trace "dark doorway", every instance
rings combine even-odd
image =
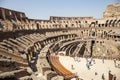
[[[66,28],[68,28],[68,25],[65,25]]]
[[[39,24],[37,22],[37,29],[39,29]]]
[[[91,44],[90,51],[91,49],[90,57],[92,57],[93,51],[93,47],[95,43],[94,39],[93,41],[92,39]]]

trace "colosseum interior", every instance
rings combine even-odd
[[[97,77],[101,77],[102,73],[98,73],[104,68],[106,69],[105,75],[106,75],[104,80],[120,80],[120,3],[114,3],[108,5],[104,13],[103,14],[103,18],[97,19],[93,18],[92,16],[86,17],[66,17],[50,16],[50,19],[48,20],[29,19],[25,14],[25,13],[8,9],[0,7],[0,80],[102,80]],[[79,71],[76,66],[71,64],[81,64],[77,66],[81,68],[81,73],[75,71],[77,70]],[[91,78],[87,79],[85,76],[94,76]],[[85,73],[82,69],[87,71],[87,73]],[[81,62],[85,60],[85,62]],[[95,74],[96,76],[92,75]],[[74,63],[71,62],[73,61]]]

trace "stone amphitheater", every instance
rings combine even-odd
[[[108,5],[104,13],[103,14],[103,18],[97,19],[94,18],[90,16],[88,17],[65,17],[51,16],[49,20],[44,20],[30,19],[26,17],[25,13],[8,9],[0,7],[0,80],[95,80],[97,79],[92,79],[88,78],[88,79],[71,71],[65,64],[70,63],[70,61],[69,59],[68,62],[67,61],[68,58],[78,60],[80,59],[80,62],[82,62],[81,60],[99,59],[103,61],[103,65],[104,63],[104,59],[107,63],[107,60],[114,61],[115,63],[118,62],[115,67],[119,70],[116,74],[117,78],[116,79],[114,75],[112,75],[112,71],[109,71],[109,75],[107,79],[105,79],[102,76],[103,80],[116,80],[120,80],[120,76],[119,78],[120,72],[120,39],[120,3],[114,3]],[[101,65],[100,65],[98,70],[102,70]],[[76,66],[72,65],[71,67],[73,68]],[[89,75],[89,72],[85,73]],[[98,79],[96,80],[100,80],[102,79]],[[60,60],[63,59],[64,61]],[[108,65],[110,64],[105,63]],[[82,68],[86,68],[86,65],[85,67]],[[79,65],[80,66],[83,64]]]

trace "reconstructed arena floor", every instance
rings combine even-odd
[[[61,64],[69,70],[73,72],[74,73],[75,73],[81,78],[84,80],[102,80],[102,76],[104,73],[105,80],[108,80],[109,72],[110,70],[111,74],[115,75],[113,74],[115,74],[117,79],[115,80],[120,80],[120,74],[119,76],[120,72],[120,66],[118,66],[120,63],[120,61],[116,61],[116,66],[117,66],[116,68],[113,60],[104,60],[104,64],[102,59],[92,59],[96,61],[94,62],[96,63],[92,62],[89,70],[86,65],[87,63],[87,59],[83,58],[79,58],[75,59],[71,57],[67,56],[59,56],[59,61],[60,59]],[[91,59],[88,59],[89,62]],[[96,76],[95,74],[96,72]]]

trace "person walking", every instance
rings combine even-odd
[[[113,78],[113,80],[116,80],[116,75],[114,73]]]
[[[114,64],[116,68],[116,59],[114,59]]]
[[[89,71],[90,67],[90,64],[88,62],[86,65]]]
[[[104,63],[104,58],[102,58],[102,62]]]
[[[72,66],[71,64],[71,69],[74,70],[73,64]]]
[[[95,76],[99,73],[95,72]]]
[[[102,80],[105,80],[105,77],[103,72],[102,76]]]
[[[94,65],[95,63],[95,58],[93,61]]]

